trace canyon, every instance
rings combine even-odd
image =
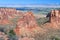
[[[56,31],[60,30],[60,10],[51,10],[51,12],[50,11],[46,18],[48,17],[49,18],[49,22],[46,23],[41,26],[38,25],[38,22],[36,21],[37,18],[35,17],[35,15],[33,14],[33,12],[30,11],[27,11],[27,12],[22,12],[23,11],[17,10],[15,8],[0,8],[0,25],[11,25],[11,26],[9,26],[9,29],[6,32],[8,31],[9,32],[10,27],[13,27],[12,25],[15,24],[15,26],[14,26],[13,30],[17,37],[18,37],[18,40],[39,40],[39,39],[42,40],[43,39],[43,40],[46,40],[46,38],[48,36],[50,37],[49,35],[50,35],[50,33],[52,33],[51,35],[52,36],[52,34],[53,34],[53,36],[55,36],[55,34],[54,34]],[[14,20],[12,21],[12,20]],[[15,22],[15,21],[17,21]],[[53,32],[55,32],[53,33]],[[40,37],[42,37],[40,38]],[[45,16],[44,17],[45,17]],[[13,22],[14,21],[14,22]],[[1,30],[0,31],[1,31]],[[48,38],[47,38],[48,39]],[[50,40],[50,39],[49,40]]]

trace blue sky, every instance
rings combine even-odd
[[[60,7],[60,0],[0,0],[0,7],[41,7],[39,6],[44,7]]]
[[[60,4],[60,0],[0,0],[0,4],[22,4],[20,5],[25,4],[38,4],[36,5],[45,4]]]

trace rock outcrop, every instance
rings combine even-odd
[[[10,20],[16,17],[17,16],[22,16],[22,13],[19,11],[13,8],[0,8],[0,24],[11,24],[13,22],[9,21],[10,18]]]
[[[60,16],[59,10],[53,10],[51,11],[51,15],[50,20],[51,18],[50,22],[60,23],[59,22],[59,17],[60,19],[59,15]]]
[[[60,10],[52,10],[51,13],[50,22],[53,23],[57,28],[59,24],[60,26]]]
[[[59,29],[60,27],[59,28],[60,24],[60,10],[51,10],[50,14],[48,15],[50,23],[51,24],[47,24],[56,29]]]
[[[39,34],[39,33],[43,34],[44,33],[43,29],[39,27],[37,23],[33,14],[31,13],[33,12],[26,12],[23,17],[18,20],[16,29],[14,30],[17,36],[30,37],[34,37],[36,35],[34,34]]]

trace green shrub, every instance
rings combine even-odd
[[[14,31],[12,30],[10,30],[9,33],[11,35],[15,35]]]

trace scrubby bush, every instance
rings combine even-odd
[[[18,39],[13,30],[10,30],[8,34],[10,40],[17,40]]]
[[[37,19],[37,22],[39,25],[44,24],[48,22],[49,22],[49,18],[43,17],[45,18],[41,18]]]
[[[60,40],[60,38],[54,37],[52,37],[51,40]]]

